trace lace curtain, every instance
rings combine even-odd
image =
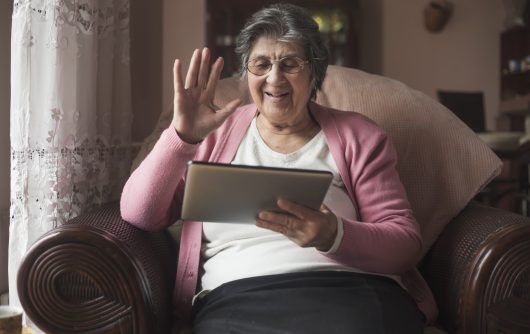
[[[11,50],[11,110],[10,125],[11,147],[11,197],[9,243],[9,287],[11,304],[19,305],[16,286],[16,273],[24,253],[43,233],[96,206],[118,198],[129,171],[132,112],[131,108],[129,50],[129,0],[15,0],[13,11]]]

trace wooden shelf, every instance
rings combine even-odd
[[[500,66],[501,74],[501,81],[500,94],[501,100],[512,99],[530,93],[530,65],[529,61],[530,53],[530,27],[526,26],[522,26],[505,31],[501,35],[501,62]]]
[[[505,114],[524,115],[528,114],[530,110],[530,93],[518,96],[512,99],[507,99],[501,100],[500,105],[500,112]]]

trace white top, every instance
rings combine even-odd
[[[226,282],[238,279],[264,275],[306,271],[339,270],[361,272],[357,269],[345,266],[330,259],[313,247],[302,248],[281,234],[255,226],[255,221],[248,224],[234,223],[203,223],[204,240],[202,252],[204,263],[204,273],[202,277],[202,290],[210,290]],[[299,150],[287,154],[279,153],[268,147],[261,137],[256,125],[255,117],[240,145],[232,163],[237,164],[320,170],[330,171],[333,175],[333,180],[323,203],[339,218],[338,231],[334,246],[326,253],[333,253],[338,247],[342,239],[343,233],[341,217],[354,220],[358,218],[355,206],[347,195],[336,165],[331,155],[322,130]]]

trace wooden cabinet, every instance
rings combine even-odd
[[[503,131],[525,131],[525,119],[530,116],[530,26],[518,27],[502,32],[501,36],[500,67],[501,72],[500,89],[500,116],[497,121],[497,129]]]
[[[522,26],[505,31],[501,34],[501,100],[509,100],[523,95],[530,94],[530,27],[526,26]]]
[[[497,120],[497,131],[516,131],[521,132],[530,131],[527,124],[530,124],[530,26],[521,26],[502,32],[501,36],[500,69],[501,73],[500,88],[500,116]],[[506,180],[514,180],[515,191],[509,191],[514,189],[509,182],[500,183],[500,192],[504,191],[506,196],[501,197],[496,206],[528,215],[528,173],[528,155],[524,147],[503,158],[504,165],[500,178]],[[496,323],[501,321],[502,315],[495,319]]]
[[[356,0],[293,0],[289,3],[302,6],[307,9],[319,24],[320,30],[328,46],[330,53],[330,64],[354,67],[358,65],[357,34],[357,26],[359,26],[359,7]],[[234,51],[236,37],[249,17],[258,10],[268,5],[279,2],[272,0],[207,0],[206,7],[207,17],[206,35],[206,44],[212,51],[213,57],[223,56],[225,60],[225,65],[222,76],[231,76],[237,73],[239,66],[239,61]]]

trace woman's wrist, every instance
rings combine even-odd
[[[325,254],[331,254],[335,252],[338,248],[342,240],[344,234],[343,223],[342,219],[338,217],[336,217],[335,231],[330,238],[326,241],[325,246],[315,248],[319,251]]]
[[[174,120],[172,123],[172,127],[173,127],[178,137],[184,142],[191,145],[195,145],[200,143],[205,138],[197,138],[188,134],[187,134],[183,131],[179,131],[179,127]]]

